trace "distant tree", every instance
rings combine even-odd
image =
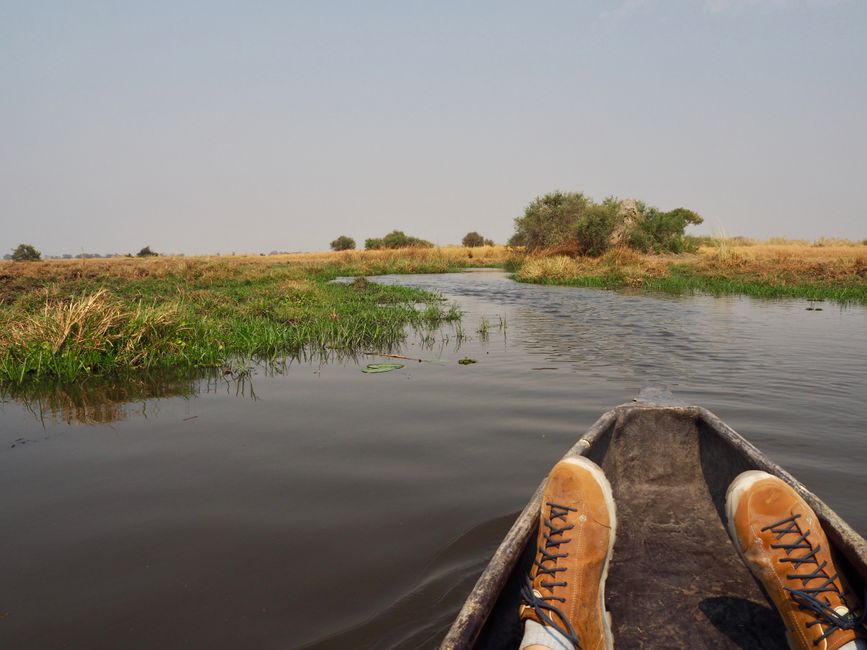
[[[149,246],[146,246],[140,250],[137,254],[138,257],[145,257],[156,256],[159,254],[153,251]]]
[[[365,250],[378,250],[384,248],[384,243],[382,238],[369,238],[365,240]]]
[[[21,243],[12,251],[11,259],[15,261],[39,261],[41,258],[41,254],[33,245]]]
[[[331,250],[338,251],[353,250],[356,248],[356,244],[355,240],[347,236],[344,235],[340,236],[330,243]]]
[[[403,231],[395,230],[382,237],[384,248],[393,249],[414,247],[421,248],[429,248],[434,247],[432,243],[422,239],[406,235]]]
[[[485,241],[484,237],[475,231],[471,231],[464,236],[462,240],[462,245],[466,247],[479,247],[485,245]]]
[[[484,240],[484,245],[487,246],[494,246],[496,245],[494,241],[494,240],[485,238],[487,239]]]

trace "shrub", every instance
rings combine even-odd
[[[626,246],[644,252],[682,252],[696,249],[700,240],[687,238],[684,232],[687,225],[702,223],[702,218],[694,212],[681,207],[668,212],[646,206],[643,202],[631,199],[621,201],[614,197],[609,197],[597,204],[581,193],[565,193],[558,191],[537,198],[526,208],[523,216],[515,219],[516,232],[509,241],[510,246],[524,246],[529,253],[544,248],[551,253],[599,256],[613,246]]]
[[[523,216],[515,219],[516,234],[509,240],[510,245],[523,245],[530,251],[562,245],[574,239],[576,225],[592,202],[581,193],[565,193],[557,191],[537,198],[526,208]]]
[[[378,250],[384,248],[384,243],[382,238],[369,238],[365,240],[365,250]]]
[[[575,233],[578,250],[581,254],[596,257],[601,256],[610,248],[612,236],[615,228],[618,214],[618,205],[614,202],[607,202],[602,204],[590,206],[579,219],[575,227]]]
[[[684,235],[684,244],[688,250],[696,250],[700,247],[714,247],[718,246],[722,238],[708,235]],[[725,242],[732,245],[738,245],[732,239]]]
[[[430,248],[434,245],[427,241],[407,235],[403,232],[398,230],[394,230],[382,238],[383,246],[389,249],[408,248],[412,247],[421,248]]]
[[[683,208],[677,208],[668,212],[663,212],[655,208],[648,208],[644,211],[643,219],[637,222],[629,233],[628,242],[629,246],[643,252],[669,252],[678,253],[688,251],[694,243],[687,240],[684,233],[686,226],[700,224],[704,221],[696,212]]]
[[[484,245],[487,246],[494,246],[496,245],[493,239],[484,239]]]
[[[13,251],[11,257],[12,261],[39,261],[41,258],[41,253],[33,245],[21,243]]]
[[[146,246],[140,250],[137,254],[138,257],[145,257],[156,256],[159,254],[153,251],[149,246]]]
[[[330,243],[331,250],[337,251],[354,250],[356,246],[355,240],[350,237],[343,235],[345,236],[340,236]]]
[[[485,245],[485,240],[482,235],[475,231],[471,231],[464,236],[462,240],[462,245],[466,247],[479,247]]]

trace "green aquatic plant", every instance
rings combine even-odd
[[[479,335],[481,341],[487,341],[489,338],[490,328],[490,324],[486,317],[481,318],[477,332]]]
[[[311,277],[301,269],[285,266],[259,268],[256,272],[204,277],[174,276],[136,279],[102,278],[98,289],[68,294],[57,287],[40,295],[22,293],[10,304],[0,304],[0,382],[22,382],[48,378],[70,381],[120,370],[172,368],[218,368],[237,360],[268,361],[284,355],[327,356],[369,349],[392,351],[404,341],[409,330],[427,331],[460,317],[460,312],[433,293],[410,288],[359,282],[350,285],[327,282],[328,276]],[[66,288],[87,286],[76,279]]]
[[[403,364],[391,363],[379,363],[375,364],[368,364],[367,367],[361,370],[363,373],[374,374],[389,372],[394,370],[401,369],[405,367]]]

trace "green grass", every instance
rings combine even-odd
[[[555,285],[610,289],[621,289],[630,288],[649,291],[677,294],[741,295],[768,299],[791,298],[818,301],[826,300],[841,303],[867,304],[867,283],[846,283],[821,281],[775,280],[747,277],[724,277],[705,274],[688,266],[673,265],[664,276],[656,277],[650,276],[641,278],[637,281],[631,280],[616,268],[606,268],[600,273],[576,276],[564,279],[537,278],[533,283]]]
[[[458,308],[444,304],[438,295],[416,289],[359,282],[347,285],[328,282],[337,275],[350,274],[353,269],[336,265],[306,269],[293,266],[264,264],[251,268],[232,267],[205,274],[180,272],[141,278],[120,276],[74,277],[48,283],[38,279],[0,302],[0,382],[17,384],[44,380],[68,382],[115,373],[169,369],[218,368],[247,360],[266,361],[285,356],[354,354],[362,350],[390,351],[404,341],[408,329],[427,330],[461,317]]]

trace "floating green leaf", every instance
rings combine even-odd
[[[369,364],[366,368],[362,369],[362,372],[367,373],[379,373],[388,372],[406,367],[402,364],[392,363],[378,363],[376,364]]]
[[[458,361],[459,364],[464,365],[474,364],[478,362],[474,359],[467,357],[466,357],[459,360]]]

